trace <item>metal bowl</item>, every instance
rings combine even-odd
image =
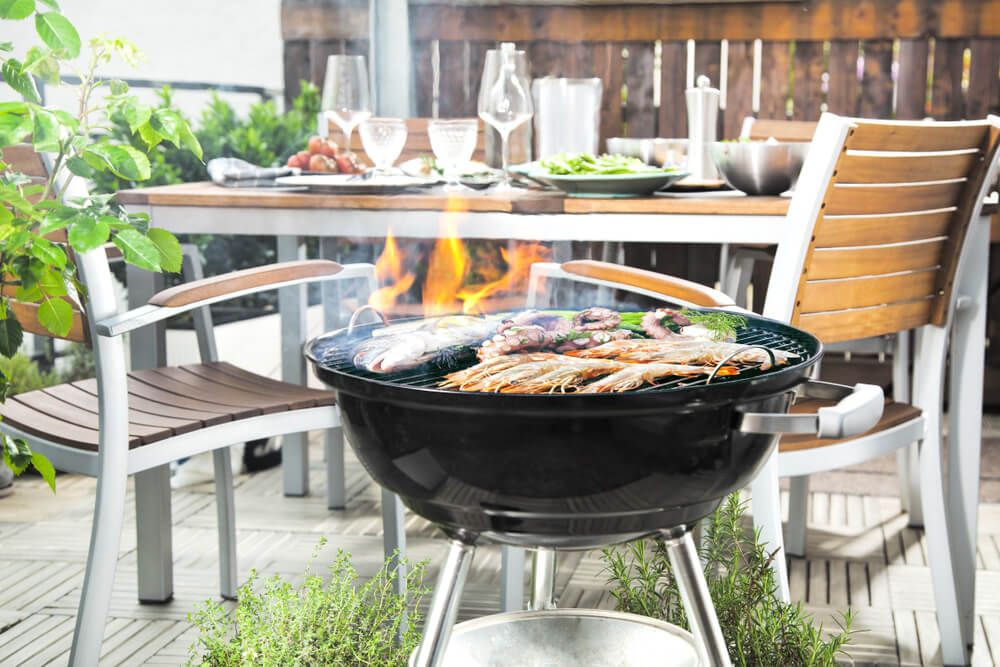
[[[809,146],[808,142],[739,141],[741,142],[715,142],[710,145],[710,152],[714,161],[725,179],[732,187],[751,195],[778,195],[794,187],[806,155]]]
[[[571,665],[578,667],[658,667],[669,665],[679,667],[698,667],[699,661],[692,635],[674,625],[642,616],[610,611],[582,609],[553,609],[542,611],[523,611],[492,615],[465,622],[455,626],[442,663],[443,667],[547,667],[553,665]]]
[[[688,139],[642,138],[627,138],[617,137],[607,139],[607,149],[609,153],[636,157],[653,166],[675,166],[683,168],[687,163]]]

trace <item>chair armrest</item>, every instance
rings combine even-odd
[[[368,277],[374,269],[370,264],[355,264],[344,266],[328,260],[306,260],[286,262],[243,270],[190,282],[164,290],[154,295],[145,305],[96,323],[97,333],[102,336],[111,337],[208,305],[240,296],[310,282],[337,279],[346,279]]]
[[[735,306],[734,300],[722,292],[695,282],[646,270],[593,260],[574,260],[562,264],[561,269],[567,273],[619,284],[625,287],[632,287],[661,294],[665,297],[675,298],[702,307],[723,308]]]

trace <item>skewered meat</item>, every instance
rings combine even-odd
[[[617,311],[602,307],[593,307],[581,311],[574,317],[573,324],[573,328],[580,331],[589,331],[608,330],[617,328],[621,321],[621,316]]]

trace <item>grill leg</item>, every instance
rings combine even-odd
[[[447,556],[438,576],[433,597],[425,621],[423,638],[415,653],[410,667],[438,667],[443,661],[451,632],[455,622],[465,581],[475,550],[474,545],[452,539]]]
[[[667,532],[664,536],[670,562],[676,576],[683,605],[698,646],[702,664],[714,667],[731,667],[731,663],[715,610],[705,581],[700,559],[689,531],[685,530],[681,533],[675,531]]]
[[[555,593],[556,555],[554,550],[550,548],[538,548],[533,551],[532,563],[531,594],[529,605],[529,610],[542,610],[555,608]]]

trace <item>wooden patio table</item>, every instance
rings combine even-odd
[[[556,261],[566,261],[569,241],[671,243],[745,244],[778,245],[790,224],[785,217],[791,199],[780,197],[750,197],[733,192],[666,194],[640,198],[575,198],[554,192],[526,190],[503,194],[476,192],[451,196],[439,190],[400,195],[336,195],[256,189],[224,188],[205,182],[143,188],[119,192],[119,200],[133,212],[149,212],[153,224],[179,234],[272,235],[278,239],[278,261],[304,258],[306,237],[320,237],[322,255],[332,252],[334,239],[348,237],[381,238],[391,231],[398,238],[434,238],[451,233],[460,238],[554,241]],[[305,338],[305,288],[293,287],[279,290],[282,339],[282,380],[303,383],[307,376],[301,348]],[[306,436],[286,437],[282,443],[284,491],[287,496],[308,494]],[[163,324],[131,333],[132,367],[136,368],[163,366],[166,360]],[[158,479],[137,480],[137,513],[169,512],[169,473],[163,470]],[[128,266],[128,295],[130,308],[142,305],[162,286],[162,276]],[[140,582],[146,570],[155,579],[155,569],[170,561],[169,536],[146,536],[148,547],[140,547]],[[988,266],[989,217],[985,214],[972,228],[974,266]],[[986,275],[977,278],[975,313],[985,328]],[[982,405],[982,388],[966,387],[966,405]],[[327,311],[324,325],[334,329],[336,317]],[[517,595],[518,586],[510,582],[506,589]],[[516,605],[516,600],[505,600],[505,605]],[[405,535],[396,539],[401,547]],[[147,590],[144,599],[154,599]]]

